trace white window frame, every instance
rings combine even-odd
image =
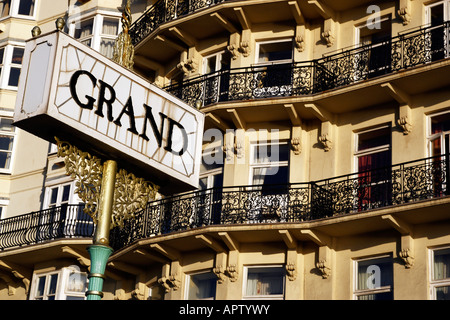
[[[51,193],[54,188],[58,188],[57,201],[55,207],[61,206],[61,202],[62,192],[64,186],[70,185],[70,192],[68,201],[63,203],[65,204],[74,205],[78,204],[82,202],[81,200],[75,192],[75,188],[76,188],[75,184],[76,182],[72,180],[67,180],[67,177],[62,179],[58,180],[46,185],[44,200],[44,209],[50,209]]]
[[[392,141],[392,132],[391,135],[391,140],[389,144],[387,144],[367,149],[363,150],[358,150],[359,138],[361,134],[363,134],[380,130],[385,129],[389,129],[392,127],[389,125],[383,125],[377,127],[360,131],[354,133],[355,138],[354,153],[354,159],[353,164],[355,173],[358,173],[359,169],[358,164],[358,159],[359,157],[368,155],[381,152],[387,151],[391,149]]]
[[[57,284],[56,290],[54,295],[56,300],[66,300],[68,296],[81,298],[85,301],[85,292],[79,292],[69,291],[67,287],[67,283],[70,275],[74,272],[77,272],[81,274],[87,279],[87,274],[78,270],[80,270],[77,265],[75,268],[71,267],[67,267],[54,271],[38,273],[34,273],[31,285],[30,292],[30,300],[36,300],[36,295],[38,287],[39,278],[43,277],[47,277],[44,291],[43,300],[48,300],[48,288],[51,282],[47,280],[52,275],[58,275]],[[87,287],[87,281],[86,283],[86,289]]]
[[[4,55],[1,67],[2,69],[0,77],[0,88],[14,91],[18,91],[18,86],[10,86],[9,83],[10,78],[11,68],[18,68],[22,69],[22,64],[13,64],[12,61],[14,48],[19,48],[24,49],[25,47],[24,43],[18,42],[9,42],[0,48],[5,48]]]
[[[446,21],[450,20],[450,0],[444,0],[436,2],[427,5],[426,4],[424,8],[425,12],[425,19],[426,25],[431,25],[431,17],[430,10],[431,8],[439,5],[444,4],[444,21]]]
[[[6,214],[7,207],[9,204],[9,200],[0,198],[0,220],[5,218]]]
[[[445,152],[443,153],[445,154],[450,152],[450,150],[446,150],[445,149],[445,136],[450,136],[450,131],[445,131],[438,133],[432,134],[432,118],[438,116],[445,114],[449,114],[450,117],[450,111],[446,109],[446,111],[439,112],[427,115],[427,152],[429,157],[433,156],[432,155],[432,141],[439,137],[441,138],[441,150],[445,150]]]
[[[11,174],[13,171],[13,169],[15,161],[15,152],[17,144],[18,137],[17,132],[17,128],[15,128],[13,132],[3,132],[0,134],[13,137],[13,146],[11,152],[11,163],[9,168],[0,168],[0,174]],[[14,114],[13,112],[0,111],[0,118],[3,118],[12,119]]]
[[[191,273],[185,275],[185,290],[184,294],[185,296],[185,300],[189,300],[189,293],[191,277],[192,276],[204,274],[210,274],[214,276],[215,276],[212,270],[201,270],[203,271],[199,271]],[[217,284],[216,286],[216,290],[214,294],[214,298],[198,299],[196,300],[214,300],[216,299],[217,291]]]
[[[370,257],[353,259],[353,300],[358,300],[358,297],[366,295],[384,293],[389,292],[393,292],[394,279],[392,281],[392,285],[379,287],[380,288],[358,290],[358,263],[364,261],[387,259],[392,259],[392,257],[389,253],[384,255],[372,256]],[[392,265],[392,270],[394,269]],[[393,279],[394,275],[393,273]],[[393,265],[393,260],[392,263]]]
[[[436,300],[436,288],[444,286],[449,286],[450,288],[450,278],[443,279],[439,280],[434,280],[434,252],[437,251],[441,250],[450,249],[450,245],[446,245],[448,246],[443,246],[430,248],[428,249],[429,257],[429,268],[430,272],[429,273],[429,287],[430,289],[429,296],[431,300]]]
[[[247,290],[248,274],[249,269],[272,268],[282,268],[284,271],[284,266],[280,264],[276,264],[274,265],[247,265],[243,267],[243,277],[242,296],[242,300],[284,300],[286,292],[286,273],[284,273],[282,281],[283,283],[283,294],[265,295],[246,295]]]
[[[255,64],[256,66],[260,66],[278,64],[292,63],[294,60],[294,51],[292,51],[292,58],[290,59],[286,59],[273,61],[261,62],[259,60],[260,53],[260,49],[261,45],[270,44],[280,43],[285,42],[289,42],[292,46],[292,50],[294,50],[293,45],[294,47],[293,40],[291,37],[287,37],[289,38],[285,38],[274,40],[257,41],[256,43],[255,58]]]
[[[91,43],[90,47],[100,53],[101,38],[115,39],[119,35],[122,29],[121,17],[120,13],[116,13],[104,11],[96,11],[98,12],[87,14],[77,15],[72,17],[68,19],[69,35],[73,37],[75,36],[76,27],[83,22],[93,19],[92,34],[88,37],[81,39],[77,39],[81,42],[82,40],[91,39]],[[115,36],[110,35],[106,35],[102,33],[103,27],[103,21],[106,19],[113,19],[118,21],[118,34]]]
[[[284,161],[271,161],[260,163],[255,163],[254,160],[255,151],[258,147],[262,146],[277,145],[281,146],[282,145],[287,145],[289,148],[289,144],[287,141],[283,141],[273,142],[268,141],[266,142],[250,142],[250,160],[249,185],[254,186],[253,179],[254,173],[254,169],[261,168],[287,167],[289,168],[289,159]]]
[[[30,20],[34,20],[36,19],[36,15],[37,9],[39,5],[39,0],[34,0],[34,4],[33,13],[32,15],[23,15],[18,13],[19,9],[20,1],[22,0],[11,0],[9,12],[9,14],[3,17],[0,17],[0,21],[13,17],[18,18]]]
[[[223,58],[222,58],[225,53],[226,53],[223,49],[223,51],[221,51],[211,54],[208,55],[203,58],[203,63],[202,70],[203,74],[215,73],[221,70],[221,62]],[[207,72],[208,60],[213,57],[216,57],[215,70],[216,71],[211,72]]]

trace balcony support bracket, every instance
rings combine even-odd
[[[413,234],[411,226],[400,219],[391,215],[383,215],[382,219],[386,221],[401,234],[401,247],[399,252],[399,256],[404,262],[406,268],[411,268],[414,264],[414,239],[412,235]]]
[[[226,268],[225,273],[227,275],[231,282],[236,282],[238,279],[239,273],[238,275],[239,265],[239,243],[232,238],[228,232],[220,232],[218,234],[226,245],[228,249],[228,259]]]
[[[402,89],[391,83],[385,83],[380,86],[388,91],[387,92],[399,103],[399,117],[397,122],[402,129],[405,135],[409,134],[412,130],[412,123],[411,106],[410,108],[411,102],[411,98],[409,94],[405,93]]]

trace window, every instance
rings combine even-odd
[[[428,140],[429,152],[430,156],[437,156],[446,154],[450,151],[449,147],[450,133],[450,112],[446,112],[444,113],[437,114],[429,117],[429,135]]]
[[[59,271],[34,275],[30,293],[30,300],[85,300],[85,293],[87,289],[87,275],[85,272],[81,272],[79,267],[74,265],[60,270]]]
[[[431,293],[431,298],[434,300],[450,300],[450,248],[431,249],[431,279],[430,283]]]
[[[74,183],[68,183],[70,184],[66,184],[54,186],[47,189],[47,207],[49,208],[53,208],[61,206],[67,205],[71,199],[73,195],[72,188],[72,184]]]
[[[70,28],[69,33],[72,34],[75,39],[99,52],[109,58],[113,57],[115,41],[119,32],[120,23],[120,19],[113,17],[106,17],[97,13],[94,17],[82,20],[81,23],[77,21],[70,23]]]
[[[12,164],[13,150],[15,135],[15,128],[12,124],[13,120],[8,118],[0,117],[0,173],[10,173]]]
[[[363,26],[356,28],[358,44],[365,46],[370,45],[367,57],[361,56],[366,60],[367,66],[367,70],[369,78],[381,75],[390,72],[391,64],[391,53],[392,23],[390,18],[383,18],[379,20],[380,26],[370,25],[364,24]]]
[[[35,13],[35,0],[0,0],[0,18],[4,18],[9,16],[18,17],[33,17]]]
[[[286,141],[281,143],[264,143],[252,145],[251,154],[251,184],[254,185],[267,186],[277,184],[287,184],[289,180],[289,170],[288,166],[289,160],[289,145]]]
[[[91,19],[81,22],[80,27],[75,30],[74,38],[79,40],[82,43],[88,46],[91,46],[92,44],[93,33],[94,19]]]
[[[428,144],[429,154],[432,158],[431,163],[433,167],[432,174],[433,172],[433,192],[434,196],[441,196],[443,192],[448,192],[445,181],[450,181],[450,169],[450,158],[448,154],[450,151],[450,112],[444,112],[429,117],[428,126]]]
[[[357,300],[393,300],[393,262],[391,256],[378,257],[380,258],[363,259],[355,261],[355,279],[354,298]]]
[[[48,274],[37,277],[36,283],[37,282],[35,291],[34,300],[56,300],[56,294],[58,282],[59,273],[56,273],[52,274]]]
[[[189,284],[188,288],[187,299],[190,300],[214,300],[216,295],[216,291],[217,277],[214,273],[210,272],[205,273],[200,273],[191,275],[187,275],[188,279],[187,283]]]
[[[202,161],[200,169],[199,190],[201,191],[199,199],[198,210],[197,209],[194,215],[200,219],[208,218],[212,220],[203,222],[207,224],[211,223],[216,224],[220,222],[222,194],[223,180],[223,166],[224,162],[222,150],[215,148],[204,152],[202,156]]]
[[[446,0],[444,1],[440,1],[427,6],[426,9],[426,17],[427,23],[430,27],[429,39],[427,39],[430,50],[430,57],[431,61],[435,61],[446,57],[448,49],[448,41],[445,39],[448,39],[447,28],[443,24],[444,22],[449,20],[450,14],[450,1]]]
[[[8,87],[9,86],[17,87],[19,83],[19,79],[20,75],[24,52],[24,48],[14,47],[13,48],[12,59],[11,63],[10,72],[8,83]]]
[[[356,196],[358,200],[358,210],[365,210],[386,205],[391,201],[391,147],[391,128],[388,126],[380,128],[369,130],[356,134],[356,167],[358,174],[358,187]]]
[[[293,59],[293,43],[292,39],[277,40],[279,41],[261,42],[257,42],[257,58],[256,62],[257,66],[256,71],[258,71],[257,76],[261,78],[260,83],[258,83],[258,87],[262,87],[270,91],[276,90],[281,92],[288,92],[292,85],[292,66],[291,66]]]
[[[264,42],[257,42],[257,51],[258,53],[256,62],[259,64],[276,63],[288,63],[292,62],[293,56],[293,44],[292,39],[283,39],[283,40]]]
[[[7,45],[7,46],[0,48],[0,88],[17,89],[19,82],[24,52],[24,48],[19,46],[11,45]]]
[[[244,267],[244,286],[243,299],[271,299],[273,300],[278,299],[280,300],[284,298],[285,276],[285,269],[281,266],[262,266],[258,267]]]
[[[104,55],[109,58],[113,57],[115,42],[119,29],[119,19],[104,18],[102,27],[100,45],[100,53]]]
[[[223,101],[228,99],[229,82],[229,73],[225,71],[230,70],[231,58],[231,54],[227,51],[223,51],[205,57],[203,60],[203,72],[207,77],[205,83],[205,99],[204,104],[211,104],[219,101]]]

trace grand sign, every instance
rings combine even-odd
[[[27,42],[25,52],[15,113],[15,125],[53,143],[55,135],[62,140],[67,140],[81,149],[97,155],[103,158],[117,160],[120,166],[159,185],[162,192],[179,192],[197,187],[200,163],[204,115],[177,98],[158,88],[132,72],[120,66],[61,32],[53,32]]]

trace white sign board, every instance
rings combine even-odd
[[[91,153],[98,155],[105,160],[110,159],[118,161],[119,166],[160,186],[162,192],[172,193],[197,188],[201,156],[201,147],[205,115],[177,98],[148,82],[134,73],[122,67],[63,33],[57,31],[28,41],[26,46],[15,112],[15,125],[35,135],[52,142],[55,136]]]

